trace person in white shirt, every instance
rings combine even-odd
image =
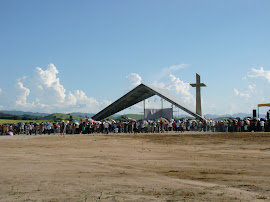
[[[262,119],[260,122],[260,131],[264,132],[264,121]]]
[[[180,121],[179,119],[176,123],[176,132],[179,132],[180,126]]]
[[[105,133],[108,134],[110,132],[108,130],[109,126],[108,122],[104,122],[103,124],[104,130],[105,128]]]
[[[168,126],[169,127],[169,131],[172,131],[172,125],[173,121],[171,121]]]

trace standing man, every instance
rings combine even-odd
[[[66,129],[66,125],[64,121],[62,121],[61,128],[61,137],[65,137]]]
[[[103,124],[105,131],[106,134],[110,133],[109,132],[108,127],[109,129],[109,125],[107,121],[106,120]]]

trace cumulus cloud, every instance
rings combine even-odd
[[[30,90],[28,88],[24,87],[22,83],[21,82],[17,82],[16,86],[15,84],[16,94],[16,105],[23,105],[27,104],[27,97],[29,96],[30,92]]]
[[[70,91],[66,97],[66,104],[69,106],[73,106],[77,104],[77,99],[75,95],[72,93]]]
[[[191,91],[190,84],[185,82],[179,78],[172,74],[170,74],[161,79],[153,82],[152,85],[159,88],[164,89],[170,92],[171,94],[176,96],[183,103],[190,106],[194,107],[195,105],[195,99],[193,95],[191,94],[190,89]]]
[[[171,74],[169,75],[170,81],[170,82],[167,88],[167,89],[171,91],[175,91],[178,95],[180,95],[182,101],[187,104],[194,104],[195,102],[195,100],[193,96],[190,92],[190,84],[188,83],[186,83],[179,78]]]
[[[89,97],[81,90],[75,90],[74,94],[73,95],[75,99],[76,97],[76,103],[77,107],[84,109],[88,111],[89,110],[93,110],[98,108],[99,107],[99,103],[95,98]]]
[[[14,109],[27,110],[33,111],[56,112],[71,112],[75,111],[90,112],[94,113],[99,111],[101,107],[107,105],[110,101],[104,100],[100,102],[92,97],[88,97],[85,92],[81,90],[77,90],[66,92],[67,91],[61,83],[58,76],[59,72],[54,64],[49,64],[47,68],[43,69],[39,67],[35,68],[32,75],[23,77],[18,79],[15,87],[16,99],[14,105],[10,104],[7,108]],[[33,102],[29,102],[30,99]]]
[[[265,70],[263,69],[265,68],[261,67],[258,69],[253,68],[252,67],[251,72],[250,71],[247,75],[247,77],[251,78],[255,78],[257,77],[266,79],[269,83],[270,81],[270,70]]]
[[[155,81],[151,84],[154,86],[159,88],[164,89],[166,88],[166,86],[165,82],[159,81]]]
[[[142,79],[140,75],[136,73],[131,73],[127,75],[126,78],[128,85],[128,87],[133,88],[141,84],[141,81]]]
[[[41,100],[47,101],[48,102],[44,104],[59,104],[64,103],[66,96],[66,89],[60,84],[60,80],[57,76],[58,72],[59,73],[57,69],[53,64],[48,64],[47,69],[43,70],[42,68],[38,67],[36,69],[33,76],[35,85],[37,88],[35,91],[35,96]]]

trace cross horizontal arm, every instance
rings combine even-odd
[[[196,86],[201,87],[205,87],[207,86],[203,83],[200,83],[199,85],[195,83],[196,84],[189,84],[193,87],[198,87]]]

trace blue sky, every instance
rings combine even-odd
[[[203,113],[220,114],[243,112],[251,113],[258,103],[270,103],[269,89],[270,77],[270,12],[270,1],[160,1],[156,0],[136,1],[30,1],[0,1],[0,17],[1,21],[0,44],[0,52],[1,56],[0,65],[0,109],[14,109],[27,111],[50,112],[70,112],[74,111],[89,112],[97,112],[118,98],[141,82],[154,85],[166,89],[177,96],[191,108],[195,108],[195,89],[188,87],[188,83],[195,83],[195,73],[201,74],[201,82],[206,83],[207,87],[202,89],[203,105]],[[147,102],[149,107],[159,107],[159,103],[155,97]],[[141,112],[140,104],[125,111],[128,112]],[[265,108],[262,112],[269,109]]]

